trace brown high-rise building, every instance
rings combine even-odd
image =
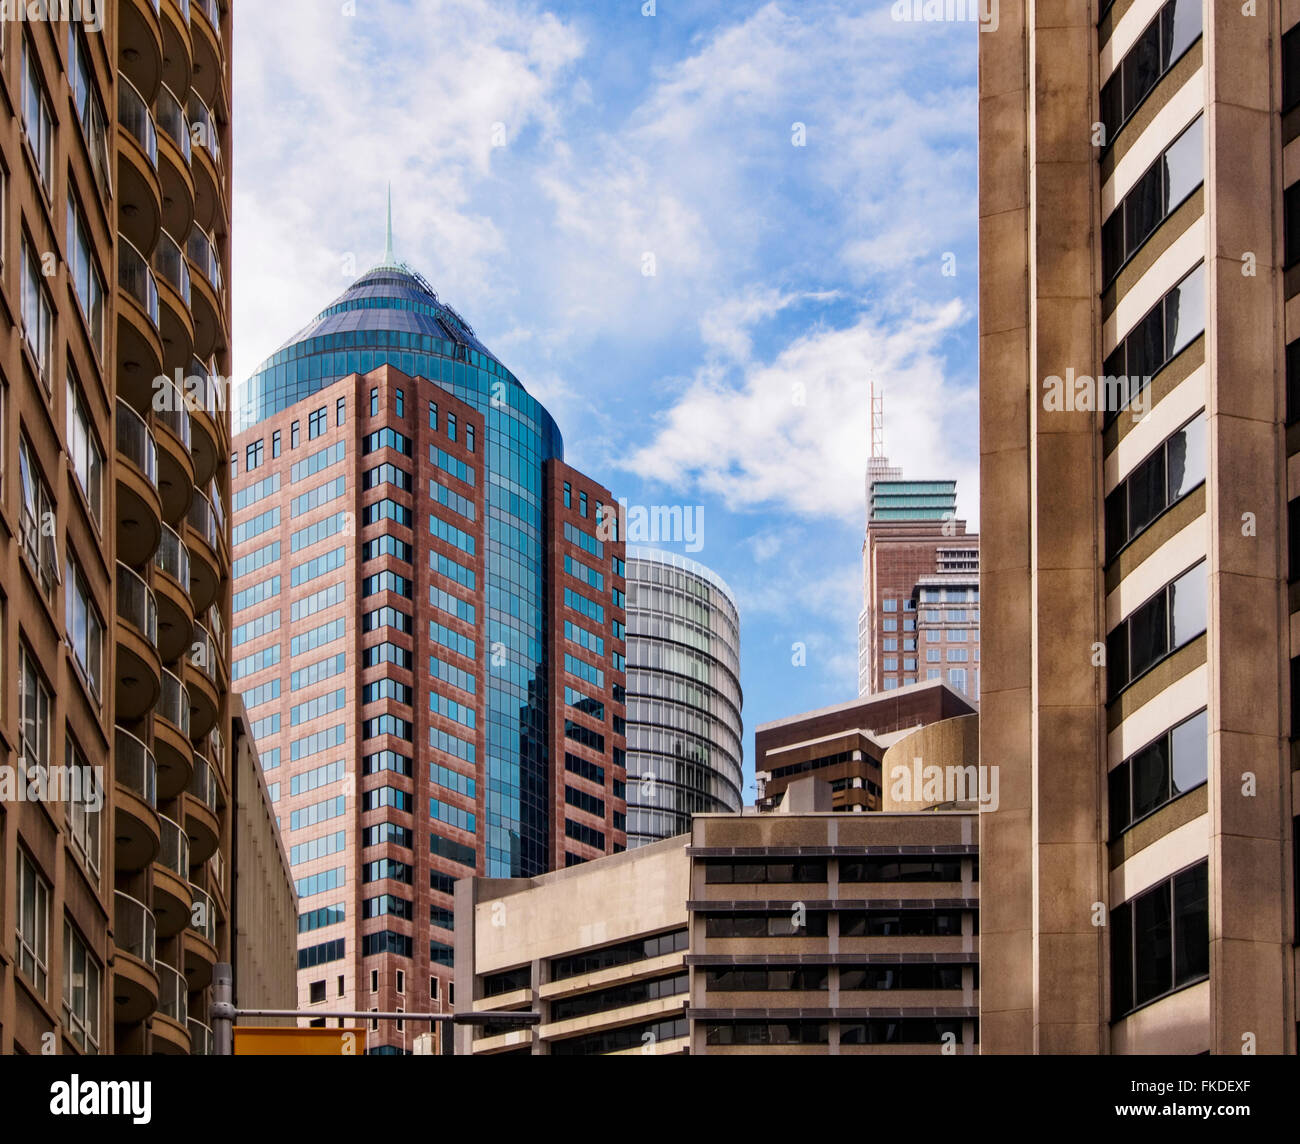
[[[229,959],[232,782],[227,637],[229,614],[229,423],[220,378],[229,372],[230,112],[230,16],[219,0],[120,0],[114,4],[22,6],[27,19],[0,21],[0,79],[12,112],[0,133],[0,287],[12,324],[1,355],[0,506],[5,523],[0,598],[0,934],[0,1052],[204,1052],[208,988],[215,962]],[[102,802],[61,781],[88,774],[102,781]]]
[[[1296,1048],[1296,783],[1297,653],[1297,468],[1300,168],[1300,5],[1137,0],[1047,6],[1002,0],[998,29],[980,35],[980,368],[984,645],[980,759],[1000,771],[1000,808],[980,816],[984,885],[980,956],[1000,968],[984,981],[981,1021],[984,1052],[1292,1054]]]
[[[874,458],[868,474],[868,516],[863,548],[863,608],[859,616],[859,695],[869,696],[929,680],[941,679],[976,702],[979,695],[980,671],[979,540],[956,515],[956,482],[950,481],[905,480],[881,458]]]
[[[246,387],[235,449],[233,678],[248,708],[299,895],[298,981],[300,1005],[335,1010],[447,1010],[453,1003],[454,882],[463,876],[541,873],[626,848],[623,561],[608,490],[564,463],[559,431],[544,410],[418,275],[394,259],[389,255],[264,365]],[[384,1021],[369,1030],[369,1052],[408,1053],[426,1026]]]

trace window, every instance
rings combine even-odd
[[[1107,358],[1103,368],[1103,386],[1127,381],[1127,395],[1123,389],[1109,390],[1102,397],[1107,424],[1121,411],[1125,403],[1142,390],[1152,377],[1205,330],[1205,270],[1203,261],[1173,287],[1153,308],[1138,321]]]
[[[710,884],[752,884],[825,883],[827,879],[827,864],[825,859],[793,859],[786,861],[707,860],[706,864],[705,881]]]
[[[1202,34],[1202,0],[1170,0],[1142,32],[1101,90],[1101,118],[1105,128],[1105,142],[1109,146],[1120,128],[1147,97],[1159,81]]]
[[[25,644],[20,644],[19,673],[20,745],[20,762],[47,767],[50,763],[50,722],[52,703],[51,693]]]
[[[246,472],[251,472],[260,467],[263,461],[264,447],[264,439],[259,439],[246,447],[246,455],[245,468]]]
[[[47,993],[49,922],[51,888],[27,853],[20,848],[18,854],[15,954],[19,968],[29,980],[41,998],[45,998]]]
[[[967,673],[966,669],[953,668],[948,670],[948,677],[949,685],[955,690],[962,692],[967,691]]]
[[[103,792],[95,772],[75,745],[70,732],[65,735],[65,756],[69,777],[67,808],[67,827],[73,851],[78,854],[92,882],[98,882],[100,868]]]
[[[336,426],[341,426],[345,424],[346,406],[346,398],[340,396],[336,403]]]
[[[272,435],[272,454],[273,458],[279,458],[281,454],[281,431],[275,430]]]
[[[327,408],[322,407],[311,412],[309,416],[309,440],[315,439],[324,433],[328,429]]]
[[[299,447],[300,435],[299,422],[296,420],[291,423],[291,449],[295,449]]]
[[[465,427],[465,439],[468,452],[473,453],[476,451],[475,438],[475,430],[472,424],[467,423]]]
[[[31,147],[40,181],[47,195],[52,197],[53,158],[53,139],[54,123],[50,103],[30,44],[24,39],[23,50],[23,70],[22,115],[27,141]]]
[[[438,430],[438,405],[431,400],[428,407],[429,428],[433,430]]]
[[[796,925],[793,911],[781,911],[776,913],[756,912],[743,912],[705,915],[707,937],[825,937],[827,933],[827,913],[809,911],[804,916],[804,925]]]
[[[1203,559],[1139,607],[1118,625],[1107,638],[1107,659],[1109,696],[1112,700],[1130,683],[1156,664],[1205,631],[1207,624],[1207,566]]]
[[[379,411],[378,394],[378,388],[372,388],[369,395],[370,403],[370,416],[373,417],[377,416]]]
[[[323,980],[310,983],[309,996],[309,1003],[323,1003],[326,999],[326,982]]]
[[[40,377],[48,392],[51,387],[50,373],[53,339],[53,304],[45,284],[40,259],[25,233],[22,242],[22,287],[20,303],[22,324],[27,344],[35,359]]]
[[[1103,282],[1108,286],[1122,267],[1160,225],[1203,181],[1203,116],[1198,116],[1148,169],[1102,225]]]
[[[1203,860],[1115,908],[1111,913],[1112,1020],[1118,1019],[1133,1009],[1206,977],[1209,969],[1208,864]]]
[[[1170,507],[1204,482],[1206,474],[1206,458],[1207,434],[1205,416],[1203,412],[1167,439],[1144,461],[1106,499],[1107,552],[1111,558]]]
[[[102,969],[80,934],[66,918],[64,928],[63,1001],[64,1026],[70,1038],[84,1051],[90,1054],[98,1053],[100,1037],[100,1026]]]
[[[71,465],[88,503],[92,519],[98,524],[102,524],[102,482],[105,459],[93,426],[93,422],[80,387],[69,363],[67,383],[67,441]]]
[[[89,328],[91,342],[98,356],[103,357],[105,282],[96,262],[88,230],[75,198],[70,191],[67,205],[68,265],[70,277]]]
[[[397,418],[404,419],[404,391],[399,388],[395,390],[395,410]]]
[[[104,629],[104,623],[94,603],[88,583],[83,572],[70,552],[67,563],[68,573],[65,589],[65,634],[81,674],[93,696],[98,700],[101,695]]]
[[[1207,755],[1208,732],[1206,711],[1201,711],[1168,731],[1113,769],[1109,777],[1110,840],[1115,840],[1128,828],[1166,804],[1207,781],[1208,768]]]
[[[457,423],[455,415],[449,413],[446,418],[447,425],[446,430],[448,438],[453,442],[457,440]]]

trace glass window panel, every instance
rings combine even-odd
[[[1165,883],[1140,897],[1133,903],[1133,923],[1135,943],[1134,990],[1134,1004],[1140,1005],[1169,990],[1173,983],[1170,887]]]
[[[1207,434],[1205,416],[1201,414],[1169,439],[1167,450],[1168,466],[1168,500],[1171,504],[1202,483],[1206,477],[1206,452]]]
[[[1209,968],[1208,922],[1208,864],[1202,863],[1177,875],[1174,880],[1175,936],[1175,984],[1179,985],[1207,975]]]
[[[1136,755],[1131,761],[1132,777],[1133,819],[1137,819],[1151,812],[1169,800],[1170,769],[1168,755],[1168,740],[1163,737]]]
[[[1137,610],[1129,620],[1131,659],[1128,679],[1134,679],[1164,655],[1168,647],[1167,624],[1167,608],[1165,592],[1161,592],[1158,596]]]
[[[1179,578],[1170,588],[1171,610],[1170,648],[1177,648],[1206,630],[1208,612],[1207,595],[1206,562],[1202,562]]]
[[[1203,711],[1175,728],[1171,734],[1172,746],[1172,794],[1176,796],[1206,782],[1208,774],[1207,748],[1208,744],[1208,724],[1207,713]]]
[[[1205,299],[1204,266],[1203,262],[1179,284],[1164,300],[1165,332],[1165,345],[1161,360],[1166,360],[1172,357],[1203,332],[1205,327]]]
[[[1203,130],[1203,117],[1199,115],[1195,122],[1166,151],[1162,164],[1166,174],[1163,214],[1173,209],[1204,180]]]

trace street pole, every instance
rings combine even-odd
[[[214,1055],[233,1055],[233,1021],[236,1014],[233,1004],[233,979],[232,966],[228,963],[220,963],[214,968],[212,1001],[210,1009],[214,1040]]]

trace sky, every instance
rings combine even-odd
[[[871,381],[884,396],[886,454],[910,477],[956,478],[960,515],[978,527],[976,291],[976,25],[895,21],[891,0],[556,0],[283,0],[239,6],[235,21],[234,370],[240,380],[383,256],[386,186],[392,181],[396,257],[418,269],[559,422],[568,461],[637,506],[681,506],[700,529],[662,545],[709,566],[731,586],[741,613],[747,800],[752,801],[754,726],[854,698]]]

